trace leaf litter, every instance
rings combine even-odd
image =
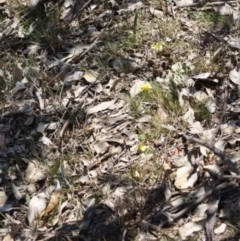
[[[1,57],[0,66],[1,102],[0,145],[0,210],[3,214],[1,218],[4,227],[0,233],[1,240],[56,240],[60,237],[69,240],[157,240],[164,236],[171,240],[186,239],[195,234],[200,241],[205,234],[207,240],[239,239],[238,234],[228,228],[228,218],[232,217],[234,228],[239,221],[239,129],[239,61],[238,30],[239,14],[238,3],[234,1],[227,3],[216,1],[196,3],[192,1],[152,1],[148,3],[139,1],[112,1],[101,3],[97,1],[43,1],[17,2],[5,0],[0,2],[0,10],[3,16],[0,26]]]

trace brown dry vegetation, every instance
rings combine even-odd
[[[28,1],[12,0],[0,0],[0,170],[0,240],[42,240],[121,241],[172,240],[239,240],[239,228],[240,198],[239,187],[240,171],[239,167],[240,155],[239,145],[240,121],[240,76],[239,1],[200,1],[196,3],[184,0],[168,1],[117,1],[75,0],[71,1],[37,0]]]

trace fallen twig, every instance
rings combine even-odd
[[[231,159],[227,157],[224,153],[224,152],[217,148],[212,144],[202,140],[198,138],[188,136],[184,134],[183,137],[187,140],[193,142],[195,142],[201,145],[206,147],[212,151],[213,151],[215,155],[219,156],[228,166],[230,170],[231,171],[238,175],[240,175],[240,171],[239,170],[231,160]]]
[[[171,214],[167,212],[163,212],[163,217],[164,215],[166,219],[162,221],[159,225],[155,225],[150,223],[146,221],[145,220],[141,221],[141,225],[145,230],[146,228],[154,231],[158,231],[163,227],[167,225],[169,225],[177,221],[189,212],[192,211],[195,207],[201,203],[207,198],[216,193],[220,191],[228,188],[233,186],[234,184],[230,182],[224,182],[226,183],[222,183],[208,191],[206,191],[206,193],[190,203],[183,209],[177,213],[173,214]]]
[[[220,120],[218,124],[212,137],[211,142],[214,142],[214,140],[217,134],[220,129],[221,125],[223,124],[223,120],[227,109],[227,103],[228,95],[227,86],[225,86],[225,81],[226,83],[225,79],[223,85],[225,89],[224,92],[224,102],[221,116]]]

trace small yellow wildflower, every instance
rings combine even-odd
[[[163,44],[159,42],[151,44],[151,49],[154,49],[158,51],[162,51],[163,49]]]
[[[148,83],[143,84],[140,88],[141,90],[142,91],[146,91],[146,92],[150,90],[151,88],[152,90],[152,86]]]
[[[144,152],[149,148],[147,146],[142,143],[139,143],[138,146],[138,152]]]

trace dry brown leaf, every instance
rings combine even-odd
[[[4,206],[6,201],[7,201],[7,197],[5,191],[3,190],[4,191],[0,191],[0,207],[3,207]]]
[[[40,216],[46,208],[48,201],[49,196],[48,193],[43,191],[43,192],[37,194],[33,196],[29,203],[28,208],[28,212],[27,216],[29,224],[31,225],[34,221],[36,218],[40,217]]]
[[[14,240],[11,234],[6,234],[8,235],[4,237],[3,241],[14,241]]]
[[[25,177],[31,181],[40,181],[46,178],[45,177],[45,176],[39,166],[36,160],[35,160],[28,162],[28,166],[25,172]]]
[[[231,81],[237,85],[240,85],[240,69],[238,69],[238,71],[236,67],[235,69],[231,70],[229,74],[229,77]]]
[[[95,113],[108,109],[108,108],[113,106],[115,104],[116,100],[111,100],[113,101],[109,101],[103,102],[93,107],[90,107],[87,111],[88,114],[92,114]]]
[[[185,189],[189,187],[188,179],[190,175],[191,172],[193,171],[193,167],[188,165],[189,166],[183,166],[185,167],[178,168],[177,173],[176,171],[175,186],[179,189]]]
[[[179,231],[180,237],[181,235],[182,240],[184,240],[189,236],[190,236],[195,232],[202,230],[204,228],[206,221],[204,218],[203,220],[202,220],[198,222],[190,222],[185,224],[181,227],[180,227],[178,231]]]
[[[22,195],[15,184],[12,182],[11,181],[12,192],[13,190],[14,197],[18,200],[22,199]]]
[[[51,212],[58,206],[60,199],[61,195],[60,191],[56,191],[52,193],[48,204],[46,208],[43,213],[43,215],[46,215]]]
[[[162,18],[164,15],[163,11],[157,10],[152,7],[149,8],[151,15],[152,13],[155,17],[159,18]]]
[[[221,234],[225,232],[227,225],[224,223],[223,222],[220,226],[214,229],[214,233],[217,234]]]
[[[93,74],[92,72],[86,71],[83,76],[83,77],[87,82],[91,83],[95,83],[97,79],[97,75],[95,73]]]

